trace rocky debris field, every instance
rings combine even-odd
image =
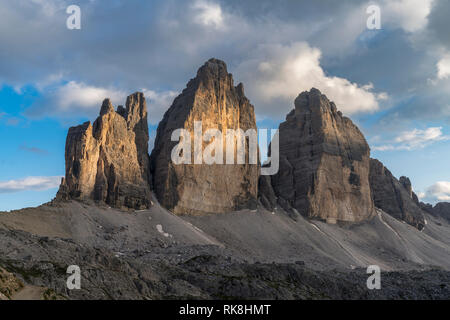
[[[6,252],[2,246],[0,264],[3,270],[9,270],[8,275],[15,274],[12,287],[16,292],[22,281],[35,286],[48,288],[53,298],[64,299],[446,299],[450,298],[450,272],[440,269],[431,269],[424,271],[387,272],[382,274],[382,290],[368,290],[366,286],[367,275],[365,269],[317,271],[307,267],[301,260],[294,263],[250,263],[236,260],[211,246],[170,250],[165,254],[137,252],[118,256],[109,250],[98,248],[87,248],[69,240],[33,236],[24,232],[0,230],[0,241],[10,248]],[[67,290],[66,285],[66,265],[78,263],[82,271],[81,290]],[[6,290],[2,281],[2,291]]]
[[[62,203],[0,214],[0,266],[11,280],[0,282],[0,291],[8,299],[21,289],[17,286],[21,283],[32,293],[42,293],[41,299],[446,299],[450,298],[450,273],[448,263],[448,244],[449,226],[445,221],[427,215],[427,226],[421,231],[380,212],[371,222],[360,225],[332,225],[299,217],[297,221],[281,210],[272,213],[262,209],[199,217],[174,215],[156,204],[148,211],[123,211],[74,201]],[[369,264],[380,264],[382,290],[368,290],[366,269]],[[81,269],[81,290],[67,290],[66,281],[69,276],[66,272],[69,265],[78,265]],[[6,287],[12,292],[5,295]]]

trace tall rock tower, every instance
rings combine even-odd
[[[194,164],[193,153],[191,164],[176,164],[172,161],[171,152],[178,142],[170,140],[175,129],[184,129],[189,132],[194,147],[194,127],[196,121],[202,121],[202,134],[209,129],[219,129],[223,135],[223,145],[226,146],[225,135],[227,129],[241,129],[245,132],[249,129],[256,130],[254,108],[245,96],[242,83],[234,87],[232,75],[227,72],[226,64],[222,61],[215,59],[210,59],[199,69],[195,78],[190,80],[184,90],[175,100],[164,116],[158,127],[154,148],[151,155],[151,163],[154,191],[161,204],[176,214],[188,214],[221,213],[247,208],[256,208],[257,198],[257,189],[259,169],[258,164],[249,164],[249,160],[242,164]],[[207,146],[208,142],[202,142],[202,151]],[[247,160],[249,152],[248,145],[245,150]]]
[[[109,99],[105,99],[101,108],[100,115],[92,125],[88,122],[78,126],[70,128],[67,136],[65,152],[66,172],[57,195],[56,199],[90,199],[102,202],[118,208],[122,207],[139,209],[151,207],[150,179],[148,147],[148,135],[147,112],[145,99],[143,93],[135,93],[127,97],[126,108],[119,106],[116,113]]]
[[[358,222],[371,218],[375,213],[369,182],[369,169],[370,149],[363,135],[350,119],[344,116],[337,109],[334,103],[330,101],[318,90],[313,88],[308,92],[301,93],[295,100],[295,109],[288,114],[285,121],[279,125],[279,142],[280,168],[278,174],[272,176],[271,182],[276,196],[284,206],[293,208],[306,217],[322,219],[330,223],[336,223],[337,221]]]

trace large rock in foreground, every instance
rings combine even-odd
[[[228,73],[224,62],[214,59],[210,59],[199,69],[195,78],[190,80],[184,90],[175,100],[164,116],[158,127],[154,148],[151,155],[151,162],[154,191],[160,203],[174,213],[185,214],[222,213],[247,208],[256,208],[257,200],[257,189],[259,169],[258,164],[251,164],[247,161],[243,164],[194,164],[194,152],[189,156],[192,164],[177,164],[172,161],[171,152],[179,141],[171,141],[171,136],[175,129],[184,129],[188,131],[194,148],[194,121],[202,121],[202,130],[203,134],[208,129],[217,129],[221,131],[224,137],[223,143],[225,147],[225,134],[227,129],[256,130],[254,108],[244,94],[243,85],[234,86],[232,75]],[[203,142],[203,151],[209,143]],[[248,148],[246,148],[246,159],[248,156]]]
[[[280,168],[278,173],[272,177],[272,185],[279,202],[285,209],[294,208],[302,215],[312,218],[323,219],[330,223],[336,223],[337,221],[358,222],[371,218],[375,213],[369,183],[369,165],[370,149],[363,135],[349,118],[342,116],[341,112],[337,111],[335,104],[331,102],[318,90],[313,88],[308,92],[301,93],[295,100],[295,109],[288,114],[285,122],[281,123],[279,129],[279,140]]]
[[[66,173],[57,195],[56,199],[90,199],[102,202],[118,208],[122,207],[139,209],[150,207],[151,201],[148,144],[148,135],[147,112],[145,99],[143,93],[136,93],[127,97],[126,108],[119,106],[116,113],[109,99],[105,99],[101,108],[100,115],[93,124],[89,122],[70,128],[67,136],[65,153],[66,165]]]
[[[415,227],[421,230],[425,225],[423,213],[416,195],[412,190],[411,183],[407,177],[402,177],[398,181],[391,173],[381,162],[375,159],[370,159],[370,183],[375,206],[381,209],[399,220],[402,220]]]

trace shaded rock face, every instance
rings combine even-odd
[[[437,203],[433,208],[433,210],[434,214],[443,218],[449,221],[450,221],[450,203],[446,202],[440,202],[442,203]]]
[[[191,164],[175,164],[172,160],[171,155],[172,149],[180,142],[171,140],[171,135],[174,130],[182,128],[189,131],[194,149],[194,121],[202,121],[203,134],[208,129],[219,129],[225,138],[226,129],[241,129],[245,132],[249,129],[256,129],[254,108],[244,94],[243,85],[234,86],[232,75],[228,73],[224,62],[214,59],[210,59],[199,69],[195,78],[190,80],[184,90],[175,100],[164,116],[158,127],[154,148],[151,155],[151,163],[154,191],[160,203],[174,213],[185,214],[222,213],[247,208],[256,208],[257,189],[259,169],[258,164],[249,164],[249,160],[242,164],[194,164],[192,151]],[[203,142],[203,151],[210,142]],[[248,147],[246,147],[246,160],[248,157]]]
[[[423,210],[437,217],[440,217],[445,219],[450,222],[450,203],[448,202],[442,202],[438,203],[433,207],[431,204],[420,202],[419,207]]]
[[[279,129],[279,143],[280,167],[278,173],[271,178],[272,186],[280,204],[285,209],[294,209],[306,217],[322,219],[334,224],[338,221],[359,222],[371,218],[375,213],[369,183],[369,163],[370,149],[364,137],[358,128],[338,111],[334,103],[329,101],[319,90],[313,88],[308,92],[301,93],[295,100],[295,109],[288,114],[285,122],[281,123]]]
[[[375,206],[396,218],[396,219],[404,221],[420,230],[424,227],[424,220],[423,211],[420,206],[417,196],[412,190],[411,183],[409,179],[405,177],[401,177],[398,181],[387,168],[379,161],[375,159],[370,159],[370,183]]]
[[[262,175],[259,177],[258,190],[258,197],[261,202],[262,205],[267,209],[272,211],[276,208],[277,204],[277,198],[272,186],[271,179],[271,177],[267,175]]]
[[[409,196],[413,201],[415,203],[416,203],[418,206],[419,202],[417,195],[413,192],[412,187],[412,185],[410,180],[408,177],[402,176],[399,180],[400,184],[405,188]]]
[[[148,135],[147,112],[145,99],[143,93],[135,93],[127,98],[126,107],[119,106],[116,113],[109,99],[105,99],[101,108],[100,115],[93,124],[89,122],[70,128],[67,136],[65,153],[66,173],[57,195],[57,199],[90,199],[102,202],[118,208],[124,207],[138,209],[150,207],[151,203],[149,160],[148,149]]]

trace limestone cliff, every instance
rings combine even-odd
[[[254,108],[245,96],[242,83],[234,87],[232,75],[228,73],[225,63],[216,59],[210,59],[199,69],[195,78],[190,80],[184,90],[175,100],[164,116],[158,127],[154,148],[151,155],[151,164],[153,179],[154,191],[160,203],[176,214],[188,214],[221,213],[246,208],[256,208],[256,202],[259,164],[251,164],[246,160],[244,164],[205,164],[194,164],[194,152],[189,156],[192,164],[176,164],[172,161],[171,152],[179,141],[171,141],[171,136],[175,129],[186,129],[189,133],[194,147],[194,121],[202,121],[202,134],[209,129],[219,129],[223,134],[223,145],[226,146],[225,135],[227,129],[241,130],[256,129]],[[201,144],[203,151],[207,147],[208,143],[205,139]],[[249,150],[246,146],[246,159],[248,159]],[[222,161],[225,163],[225,149]]]
[[[288,114],[285,121],[279,125],[279,142],[280,168],[278,173],[272,177],[271,182],[279,203],[284,209],[297,211],[306,217],[322,219],[334,224],[338,221],[359,222],[371,218],[375,212],[369,184],[369,163],[370,149],[364,137],[360,131],[349,118],[343,116],[337,109],[334,103],[330,101],[318,90],[313,88],[308,92],[301,93],[295,100],[295,109]],[[263,200],[267,203],[273,203],[273,196],[264,195]],[[260,181],[261,185],[267,187],[267,181]]]
[[[412,190],[411,181],[406,177],[402,177],[398,181],[391,173],[381,162],[375,159],[370,159],[370,183],[375,206],[381,209],[399,220],[403,220],[409,224],[414,226],[420,230],[424,227],[425,222],[424,221],[423,211],[420,207],[418,199],[416,195]]]
[[[66,173],[57,195],[57,199],[90,199],[106,203],[113,207],[146,208],[151,205],[150,178],[149,168],[147,111],[145,99],[142,93],[135,93],[127,97],[126,108],[119,106],[116,113],[109,99],[105,99],[101,107],[100,115],[93,124],[89,122],[69,129],[66,142],[65,156],[66,164]]]

